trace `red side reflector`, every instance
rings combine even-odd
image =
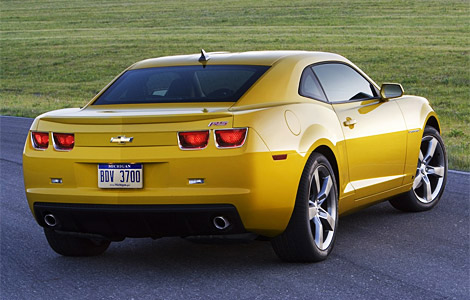
[[[282,154],[280,155],[274,155],[272,156],[273,160],[283,160],[287,159],[287,154]]]
[[[244,143],[246,139],[247,132],[247,128],[244,128],[240,129],[235,129],[219,130],[215,130],[216,143],[218,148],[232,148],[241,147]]]
[[[178,132],[178,137],[179,145],[181,149],[202,149],[207,147],[209,138],[209,131],[207,130],[205,131],[183,132]]]
[[[43,150],[48,148],[49,142],[49,133],[47,132],[32,132],[32,143],[34,148]]]
[[[53,137],[55,149],[68,151],[73,149],[74,145],[74,134],[68,133],[53,133]]]

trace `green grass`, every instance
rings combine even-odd
[[[117,74],[133,62],[146,58],[166,55],[196,53],[201,47],[208,51],[235,51],[281,49],[317,50],[339,53],[351,59],[377,82],[401,82],[407,93],[421,95],[429,99],[441,118],[444,138],[448,148],[450,168],[470,171],[470,50],[470,5],[468,0],[433,0],[407,1],[395,0],[383,1],[371,0],[287,1],[283,0],[233,1],[208,0],[202,1],[99,1],[83,0],[51,1],[5,1],[0,1],[1,19],[0,114],[33,117],[45,111],[58,108],[79,106],[84,104]]]

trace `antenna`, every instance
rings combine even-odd
[[[202,63],[206,63],[210,58],[208,54],[206,53],[204,49],[201,49],[201,55],[199,59],[197,60]]]

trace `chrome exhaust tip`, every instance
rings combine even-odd
[[[57,224],[57,220],[53,214],[46,214],[44,218],[44,222],[50,227],[55,227]]]
[[[213,223],[216,228],[220,230],[223,230],[229,227],[230,225],[230,223],[225,217],[221,216],[217,216],[213,218]]]

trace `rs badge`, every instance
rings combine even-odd
[[[208,127],[215,126],[224,126],[228,124],[228,122],[226,121],[219,121],[217,122],[210,122],[208,126]]]

